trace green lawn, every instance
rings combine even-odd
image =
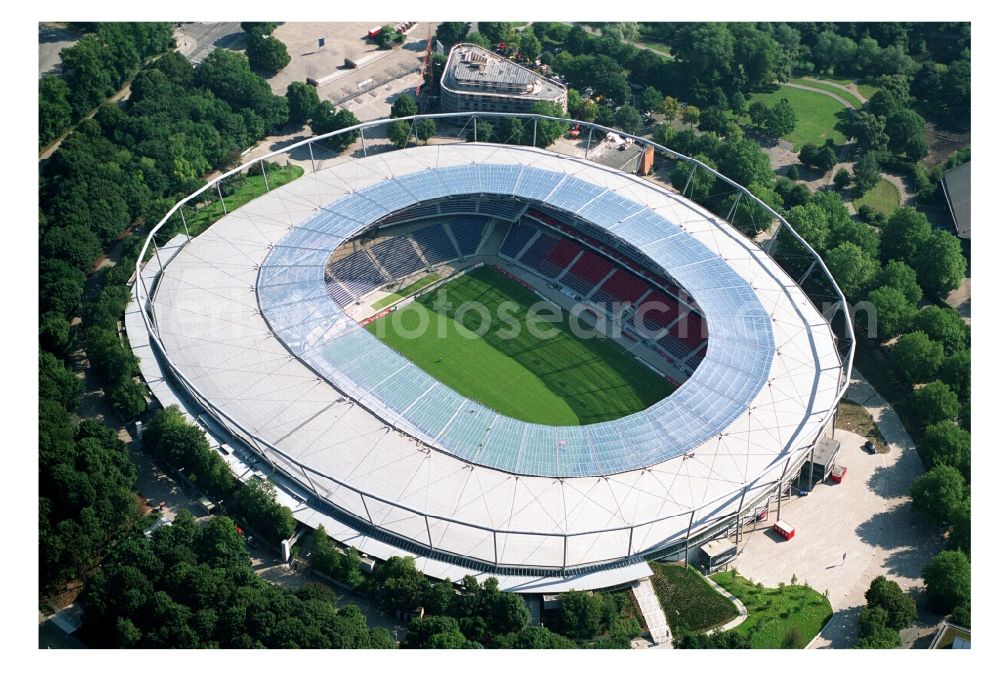
[[[379,310],[390,305],[415,293],[421,289],[437,281],[441,276],[437,273],[431,273],[421,278],[401,289],[372,304],[372,309]]]
[[[809,74],[809,77],[843,85],[855,84],[859,92],[868,100],[879,88],[873,84],[862,82],[858,82],[850,78],[842,78],[825,75]]]
[[[205,230],[226,213],[213,187],[201,195],[208,203],[199,208],[184,207],[189,234],[193,237]],[[231,212],[266,192],[263,175],[245,176],[242,184],[230,195],[224,196],[226,211]],[[268,185],[272,190],[286,184],[303,175],[304,169],[294,165],[267,169]],[[178,222],[177,229],[182,230]]]
[[[651,562],[653,572],[652,583],[672,629],[675,634],[683,632],[701,632],[726,623],[737,616],[737,610],[733,603],[710,586],[695,568]]]
[[[900,199],[899,192],[895,185],[884,178],[879,180],[875,187],[866,193],[860,198],[854,200],[853,204],[856,210],[866,205],[878,212],[886,215],[890,215],[900,206]]]
[[[845,143],[845,137],[834,128],[839,116],[847,115],[847,109],[837,101],[823,94],[783,86],[772,92],[756,93],[751,98],[751,102],[759,100],[769,105],[774,105],[784,98],[788,99],[796,113],[797,121],[795,129],[785,138],[798,148],[807,143],[821,145],[830,137],[837,144]]]
[[[750,636],[752,648],[803,648],[817,635],[832,614],[831,603],[821,593],[801,585],[787,585],[782,588],[759,588],[733,571],[717,573],[711,577],[714,581],[741,600],[748,609],[748,618],[732,631]]]
[[[852,93],[831,84],[827,81],[821,81],[813,79],[801,78],[792,78],[790,82],[823,90],[839,96],[853,104],[856,109],[861,110],[863,106],[862,102]]]
[[[445,284],[403,308],[365,327],[436,379],[463,394],[503,414],[529,422],[553,425],[580,425],[614,419],[642,410],[672,393],[674,387],[634,359],[614,342],[600,337],[576,338],[565,318],[539,326],[553,335],[540,337],[525,329],[528,308],[540,300],[535,294],[486,265]],[[480,338],[475,333],[483,327],[483,315],[476,310],[456,313],[468,302],[481,303],[490,318],[490,326]],[[442,300],[451,306],[432,309]],[[514,336],[511,327],[516,325],[520,329]]]

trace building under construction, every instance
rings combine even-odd
[[[441,82],[441,107],[446,112],[528,112],[535,103],[542,101],[554,103],[565,113],[567,104],[567,87],[497,54],[472,44],[462,43],[452,47]]]

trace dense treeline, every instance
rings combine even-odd
[[[240,152],[287,119],[286,99],[272,95],[266,82],[252,73],[244,57],[218,49],[196,70],[177,52],[167,53],[135,76],[127,103],[104,106],[66,138],[40,172],[39,272],[40,581],[45,590],[85,574],[107,544],[124,534],[137,517],[138,502],[133,489],[135,470],[113,432],[87,420],[76,429],[71,416],[77,405],[80,383],[66,364],[75,346],[82,344],[103,385],[106,400],[127,420],[146,410],[146,389],[137,378],[137,361],[119,330],[128,297],[128,281],[143,238],[135,233],[122,242],[122,264],[91,272],[100,253],[117,242],[133,225],[158,221],[178,197],[203,185],[203,174],[232,162]],[[170,44],[169,24],[97,24],[65,57],[65,79],[57,79],[84,110],[101,101],[86,82],[78,92],[78,79],[100,67],[108,69],[111,87],[134,75],[143,55],[160,52]],[[110,42],[131,35],[141,47],[133,51],[115,46],[94,47],[97,38]],[[83,304],[85,275],[94,275],[94,294]],[[74,316],[84,317],[80,325],[70,323]]]
[[[469,575],[456,585],[448,580],[432,580],[417,570],[412,558],[393,557],[377,565],[371,575],[364,575],[358,570],[359,556],[354,549],[338,550],[321,527],[311,537],[312,564],[316,570],[370,596],[378,608],[388,615],[412,612],[421,607],[426,615],[410,622],[401,648],[628,648],[633,637],[642,633],[624,592],[608,594],[571,591],[560,595],[561,608],[545,617],[545,626],[531,628],[529,611],[520,595],[499,590],[497,578],[490,577],[481,583]]]
[[[148,57],[161,53],[171,46],[173,27],[169,22],[115,22],[87,25],[89,31],[75,44],[61,50],[62,75],[43,77],[39,83],[39,145],[44,146],[65,132],[72,123],[103,102],[133,76]]]
[[[229,517],[213,517],[206,524],[197,525],[189,513],[181,511],[170,527],[158,529],[148,538],[138,534],[123,541],[105,558],[101,567],[88,582],[81,600],[84,608],[83,638],[93,647],[184,648],[393,648],[396,643],[385,629],[369,629],[363,615],[355,606],[336,607],[336,594],[321,585],[309,585],[292,592],[261,579],[254,573],[241,536]]]

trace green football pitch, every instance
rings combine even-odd
[[[440,382],[502,414],[528,422],[552,425],[588,424],[614,419],[642,410],[669,395],[675,387],[636,360],[623,347],[603,337],[576,337],[565,317],[540,325],[547,333],[543,338],[526,329],[529,308],[540,300],[535,294],[486,265],[447,283],[397,311],[368,324],[366,328]],[[479,303],[490,319],[488,330],[482,331],[484,320],[482,311],[455,312],[468,302]],[[520,329],[514,337],[510,328],[516,324]],[[446,301],[447,309],[437,301]]]

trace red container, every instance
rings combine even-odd
[[[791,540],[795,534],[795,528],[783,521],[778,521],[773,524],[772,529],[786,540]]]
[[[832,470],[830,476],[832,481],[837,484],[840,484],[843,480],[847,473],[847,467],[836,465]]]

